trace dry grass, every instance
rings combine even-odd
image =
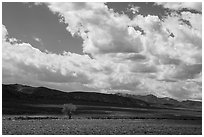
[[[51,119],[29,120],[10,120],[4,119],[2,125],[2,129],[3,135],[11,135],[9,134],[22,135],[29,134],[41,135],[45,134],[64,135],[72,134],[73,135],[90,135],[94,134],[101,135],[109,135],[113,134],[116,135],[121,134],[119,135],[125,134],[129,135],[140,134],[142,135],[147,134],[152,134],[156,135],[161,134],[169,134],[173,135],[186,134],[202,134],[202,124],[198,123],[194,121],[176,120],[163,120],[141,119],[70,119],[72,120],[64,119]]]

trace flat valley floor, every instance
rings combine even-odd
[[[5,135],[147,135],[145,134],[152,135],[197,135],[195,134],[202,135],[202,120],[182,120],[160,119],[84,119],[76,118],[72,119],[60,118],[38,119],[14,119],[3,116],[2,125],[2,134]]]

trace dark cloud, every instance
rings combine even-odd
[[[202,72],[202,64],[199,64],[189,65],[184,64],[180,66],[176,69],[176,72],[173,76],[173,78],[180,79],[180,80],[193,79],[199,74]]]
[[[135,61],[143,61],[147,59],[146,55],[138,54],[134,54],[124,59]]]
[[[168,55],[161,55],[160,57],[159,55],[159,60],[161,64],[167,65],[172,64],[173,65],[177,65],[175,66],[182,64],[183,63],[182,60],[175,58],[173,58]]]

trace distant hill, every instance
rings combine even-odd
[[[181,108],[195,108],[202,109],[202,102],[198,101],[187,100],[183,101],[179,101],[168,97],[160,98],[157,97],[151,94],[149,95],[135,95],[127,94],[117,93],[117,95],[125,97],[127,97],[141,100],[146,102],[149,103],[150,106],[159,107],[171,107],[176,108],[174,107]]]
[[[201,108],[202,103],[201,102],[191,101],[186,101],[180,102],[176,100],[169,98],[159,98],[153,95],[142,96],[138,95],[120,94],[108,94],[92,92],[79,92],[81,91],[73,92],[65,92],[53,89],[51,89],[44,87],[33,87],[24,85],[16,84],[4,85],[3,83],[2,88],[2,104],[3,114],[5,113],[9,113],[9,114],[14,112],[17,113],[30,112],[30,108],[26,107],[30,104],[59,104],[72,103],[77,105],[81,105],[104,106],[113,106],[126,107],[149,108],[169,108],[180,107],[187,108],[185,107],[192,108]]]

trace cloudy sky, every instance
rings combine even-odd
[[[185,99],[202,100],[202,3],[196,3],[98,3],[3,3],[2,5],[2,80],[4,84],[13,83],[24,84],[34,86],[42,86],[67,91],[93,91],[109,93],[121,92],[131,94],[153,94],[160,97],[169,97],[181,100]]]

